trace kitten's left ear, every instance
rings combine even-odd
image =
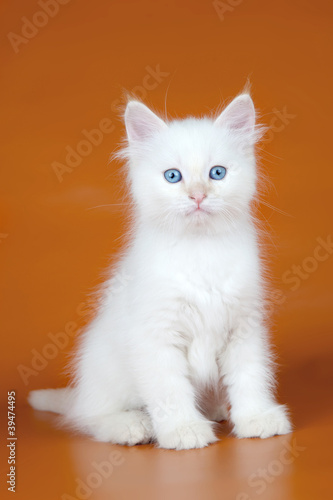
[[[130,141],[137,141],[141,142],[149,138],[159,131],[167,127],[166,123],[149,109],[147,106],[138,101],[130,101],[127,105],[125,113],[125,123],[129,142]]]
[[[249,94],[241,94],[232,101],[222,112],[215,121],[215,126],[225,127],[240,134],[253,134],[255,127],[255,110],[253,102]]]

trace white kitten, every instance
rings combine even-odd
[[[129,102],[125,114],[128,143],[122,155],[128,162],[128,179],[135,207],[132,242],[106,285],[100,311],[81,339],[73,387],[57,390],[31,391],[29,401],[34,408],[62,413],[67,421],[98,440],[131,445],[157,440],[159,447],[181,449],[202,447],[216,441],[213,421],[230,418],[237,437],[267,437],[292,431],[286,408],[276,403],[272,393],[274,379],[265,324],[263,288],[256,230],[251,218],[250,203],[256,191],[256,172],[254,146],[261,132],[255,126],[255,111],[250,95],[241,94],[214,120],[209,118],[177,120],[166,123],[140,102]],[[202,398],[208,390],[215,395],[215,401],[206,411],[202,405]]]

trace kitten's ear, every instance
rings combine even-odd
[[[166,123],[149,109],[147,106],[138,101],[130,101],[127,105],[125,112],[125,123],[129,142],[130,141],[144,141],[162,129],[167,127]]]
[[[232,101],[222,112],[215,121],[215,125],[228,128],[241,134],[253,134],[255,127],[255,110],[253,102],[249,94],[241,94]]]

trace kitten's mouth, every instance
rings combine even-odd
[[[187,211],[186,214],[187,215],[192,215],[194,214],[200,216],[198,215],[203,214],[207,215],[211,213],[211,211],[206,208],[202,207],[195,207],[192,209]]]

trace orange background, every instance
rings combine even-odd
[[[259,498],[328,498],[327,472],[331,466],[325,446],[332,444],[332,277],[333,257],[329,253],[320,261],[311,260],[320,239],[332,238],[332,10],[332,2],[300,0],[273,2],[263,0],[225,1],[226,11],[213,2],[201,0],[80,1],[70,0],[61,6],[54,17],[35,17],[41,7],[35,0],[1,3],[2,62],[1,201],[0,242],[1,264],[1,400],[5,403],[7,391],[16,389],[18,402],[17,415],[21,445],[18,461],[19,477],[17,498],[61,498],[62,492],[71,491],[83,458],[110,448],[53,428],[50,416],[33,413],[24,402],[29,389],[62,386],[67,380],[63,373],[74,339],[67,334],[68,345],[57,350],[45,348],[51,335],[84,325],[88,294],[103,280],[103,271],[121,245],[126,207],[122,206],[120,165],[108,159],[125,133],[118,111],[124,103],[124,91],[135,91],[146,103],[163,112],[165,105],[170,116],[200,115],[210,111],[239,92],[250,77],[254,100],[264,123],[273,126],[260,153],[262,169],[273,183],[262,199],[279,210],[261,204],[259,214],[272,236],[267,247],[274,288],[280,290],[280,304],[276,307],[272,334],[280,360],[280,399],[291,407],[298,443],[307,449],[289,470],[284,470]],[[221,431],[224,441],[205,450],[169,455],[147,446],[130,450],[118,447],[128,460],[117,477],[90,498],[132,498],[127,481],[134,481],[136,498],[172,498],[198,498],[212,488],[210,498],[217,498],[220,486],[234,498],[243,490],[256,499],[255,489],[242,485],[257,462],[273,460],[283,439],[235,441],[224,427]],[[98,128],[102,123],[104,130],[99,145],[93,145],[77,166],[63,173],[61,183],[55,172],[54,162],[66,164],[66,147],[77,148],[86,131]],[[35,352],[50,355],[44,366],[23,379],[19,366],[31,368]],[[23,42],[9,33],[22,36],[26,19],[45,24]],[[291,282],[294,265],[303,267],[304,278]],[[7,472],[5,445],[1,448],[1,480]],[[164,74],[158,79],[148,75],[157,67]],[[5,436],[5,405],[2,412]]]

